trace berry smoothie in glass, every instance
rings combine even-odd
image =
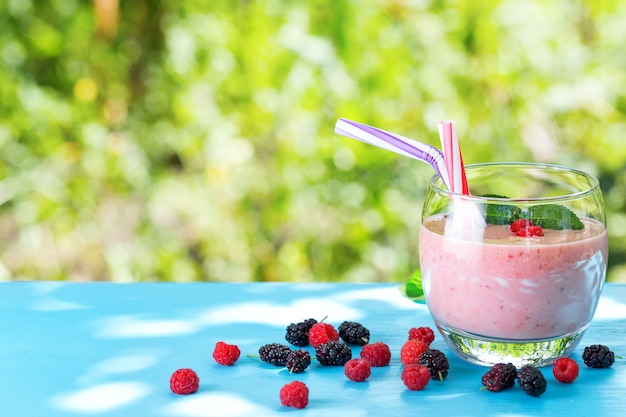
[[[605,279],[608,254],[608,240],[602,196],[597,179],[583,172],[559,166],[527,163],[489,163],[464,166],[472,195],[449,192],[438,175],[432,178],[424,203],[419,242],[420,267],[426,303],[444,340],[458,356],[473,363],[489,366],[499,362],[539,366],[548,365],[560,356],[568,356],[575,349],[593,318]]]

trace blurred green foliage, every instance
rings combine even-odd
[[[539,0],[307,0],[228,1],[80,0],[4,0],[0,5],[0,279],[102,280],[121,281],[402,281],[418,266],[417,237],[423,195],[432,169],[424,164],[333,134],[336,118],[347,117],[436,145],[438,120],[455,119],[466,162],[527,160],[575,166],[599,176],[605,196],[610,234],[610,281],[626,281],[626,106],[625,1]]]

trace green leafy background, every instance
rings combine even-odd
[[[434,171],[427,165],[333,134],[336,118],[346,117],[437,145],[437,121],[451,118],[457,123],[465,164],[486,161],[539,161],[579,167],[599,177],[604,192],[610,235],[610,281],[626,282],[626,68],[626,1],[535,0],[471,1],[403,0],[214,0],[210,1],[104,0],[3,0],[0,7],[0,279],[131,281],[405,281],[418,266],[417,237],[424,188]]]

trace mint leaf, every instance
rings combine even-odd
[[[561,230],[567,229],[580,230],[584,228],[584,225],[576,215],[576,214],[566,207],[559,205],[547,204],[543,205],[533,206],[528,209],[528,219],[534,224],[546,229]]]
[[[417,302],[425,302],[423,289],[422,286],[421,272],[419,269],[414,272],[404,285],[403,291],[405,296],[410,299]]]
[[[519,217],[520,211],[518,207],[512,205],[498,204],[488,204],[487,206],[485,215],[487,224],[502,225],[510,224]],[[481,197],[494,198],[501,198],[505,199],[509,197],[493,194],[485,194]]]
[[[488,204],[486,211],[486,222],[490,224],[499,225],[505,225],[510,224],[514,221],[519,217],[519,208],[512,206],[508,205],[504,205]]]

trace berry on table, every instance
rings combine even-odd
[[[303,382],[297,381],[293,381],[286,384],[280,389],[279,396],[282,405],[296,408],[301,409],[306,407],[308,403],[309,397],[309,390],[307,386]]]
[[[423,326],[421,327],[414,327],[409,330],[408,335],[409,340],[413,339],[420,340],[424,342],[429,345],[433,342],[435,337],[434,332],[430,327]]]
[[[261,346],[259,349],[259,355],[261,360],[272,365],[277,366],[286,366],[287,357],[291,350],[288,346],[282,344],[276,343],[271,343]]]
[[[570,358],[562,357],[556,360],[553,364],[552,372],[555,378],[559,381],[565,383],[570,383],[574,381],[577,377],[579,373],[579,367],[576,361]]]
[[[613,364],[615,359],[614,354],[607,346],[598,344],[585,347],[582,357],[584,362],[588,367],[595,368],[608,368]]]
[[[425,388],[431,378],[429,369],[424,366],[417,364],[412,364],[404,367],[402,372],[401,377],[406,387],[410,390],[421,390]]]
[[[347,343],[362,346],[369,342],[370,335],[370,331],[360,323],[351,321],[343,321],[338,328],[339,335],[342,340]]]
[[[327,366],[344,366],[352,357],[352,352],[350,347],[345,343],[338,341],[330,341],[330,342],[319,344],[316,348],[315,346],[316,357],[320,364]]]
[[[317,320],[311,318],[301,322],[295,323],[291,323],[286,329],[286,333],[285,337],[286,341],[290,343],[295,346],[299,346],[300,347],[309,345],[309,332],[312,326],[317,323]]]
[[[412,339],[405,342],[401,349],[401,361],[403,365],[419,364],[419,359],[422,353],[429,349],[429,345],[420,340]]]
[[[520,388],[527,394],[531,396],[538,397],[546,391],[547,386],[547,382],[541,371],[537,368],[530,365],[524,365],[518,372],[517,377]]]
[[[318,345],[332,341],[339,341],[339,335],[337,331],[334,326],[328,323],[320,322],[312,326],[309,332],[309,342],[315,349]]]
[[[185,395],[194,393],[198,390],[199,386],[199,378],[195,371],[189,368],[180,368],[175,371],[171,376],[170,381],[170,388],[173,393],[181,395]]]
[[[365,359],[369,361],[372,367],[379,367],[386,366],[390,363],[391,353],[389,346],[383,342],[374,342],[376,343],[367,344],[362,347],[360,354],[361,358]]]
[[[297,349],[299,350],[294,350],[289,353],[286,358],[286,366],[290,373],[303,373],[310,364],[311,360],[310,355],[308,351],[301,349]]]
[[[360,358],[356,358],[348,360],[344,366],[344,372],[347,378],[353,381],[358,382],[362,382],[366,380],[371,374],[371,365],[368,360]]]
[[[430,372],[431,379],[442,381],[447,377],[450,365],[444,353],[439,350],[435,349],[429,349],[422,353],[419,359],[419,364],[428,368]]]
[[[232,344],[228,344],[222,341],[218,341],[215,346],[213,353],[213,357],[218,364],[226,366],[231,366],[237,361],[240,356],[240,350],[237,345]]]
[[[482,385],[488,390],[494,392],[499,392],[514,386],[517,375],[517,369],[512,363],[497,363],[490,368],[482,377]]]

